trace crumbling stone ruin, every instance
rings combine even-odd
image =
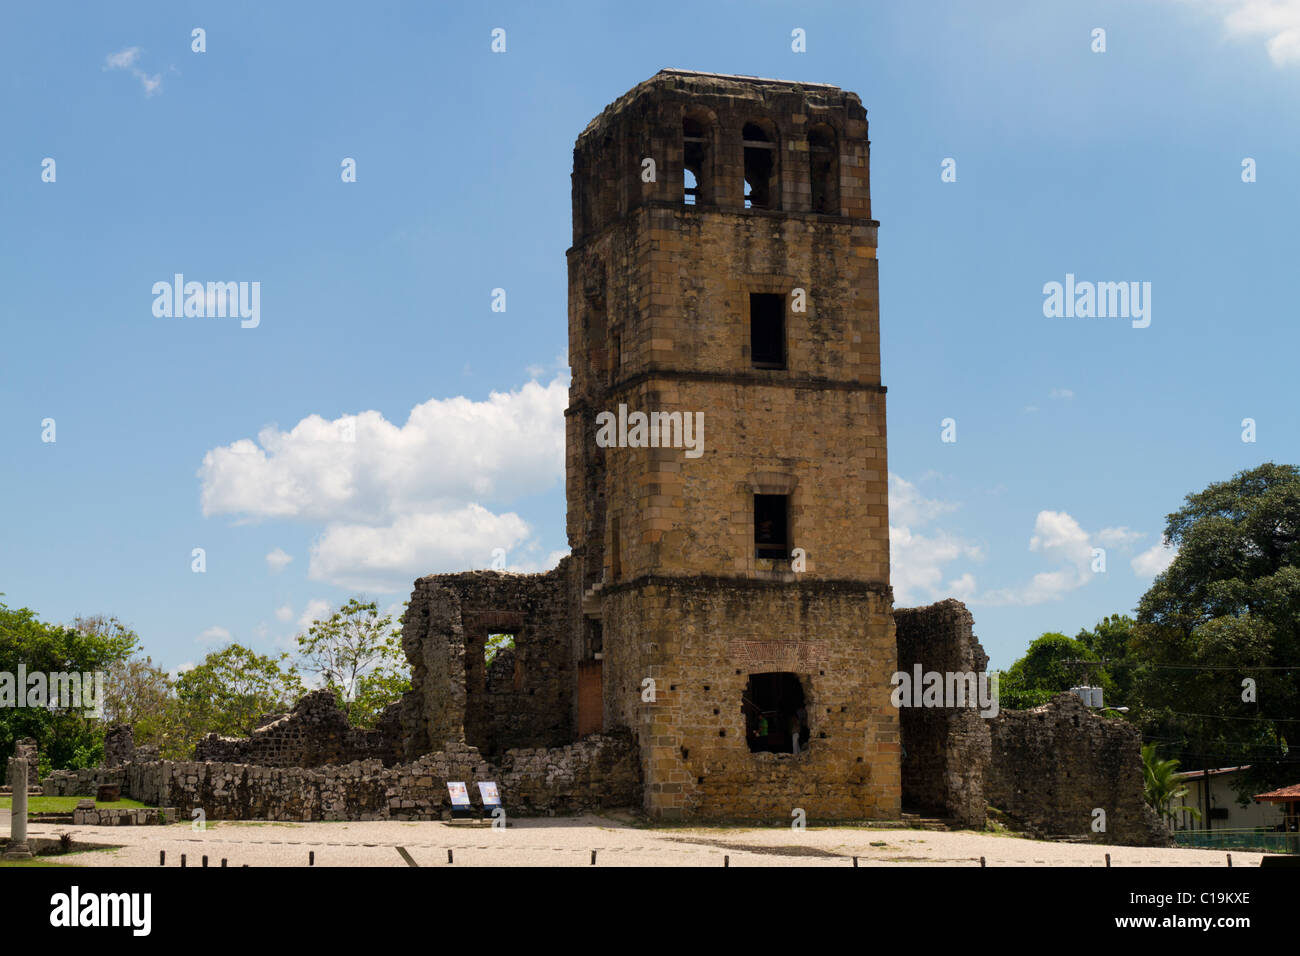
[[[1162,846],[1172,845],[1170,831],[1143,801],[1144,781],[1139,730],[1122,720],[1108,719],[1088,709],[1074,694],[1067,692],[1032,710],[1000,710],[990,720],[974,708],[903,708],[901,714],[904,808],[944,816],[966,826],[983,827],[989,805],[1007,816],[1020,830],[1046,837],[1084,838],[1093,842]],[[925,607],[895,610],[900,672],[918,665],[927,672],[978,672],[986,669],[988,658],[973,633],[973,617],[960,601],[948,600]],[[1093,830],[1097,809],[1105,812],[1105,830]]]
[[[552,746],[599,730],[634,733],[644,786],[639,804],[652,815],[788,819],[796,807],[812,818],[898,817],[900,796],[898,716],[887,695],[896,657],[888,569],[884,388],[880,383],[875,221],[871,219],[866,114],[857,96],[832,86],[665,70],[621,97],[582,131],[573,154],[573,246],[569,251],[570,406],[566,413],[569,558],[547,575],[482,573],[425,577],[416,583],[402,635],[415,687],[403,706],[404,760],[462,739],[491,754],[521,746]],[[646,440],[598,441],[599,421],[654,414]],[[516,651],[485,666],[483,648],[491,633],[513,633]]]
[[[403,621],[402,644],[411,668],[412,689],[400,707],[401,755],[409,761],[451,742],[465,742],[490,755],[513,748],[552,747],[575,741],[576,670],[570,646],[568,606],[570,559],[546,574],[520,575],[484,571],[428,576],[417,581]],[[512,634],[515,648],[497,653],[489,668],[484,660],[487,640],[493,634]]]
[[[475,747],[452,743],[413,762],[386,767],[378,760],[355,761],[346,765],[309,768],[272,767],[226,762],[133,761],[120,767],[56,772],[46,779],[46,794],[92,796],[100,785],[120,785],[123,794],[148,804],[175,809],[187,820],[194,809],[202,809],[207,819],[259,819],[283,821],[350,820],[437,820],[450,813],[447,781],[466,781],[475,797],[475,781],[497,781],[508,815],[570,814],[634,806],[642,788],[633,743],[628,736],[595,735],[561,748],[512,749],[494,764],[485,760]]]
[[[480,570],[416,580],[401,632],[413,687],[372,732],[350,728],[326,691],[310,695],[242,740],[207,737],[194,763],[148,760],[115,743],[107,769],[53,775],[50,793],[82,793],[97,783],[118,783],[134,798],[222,819],[432,819],[447,811],[446,781],[498,781],[508,807],[533,813],[634,805],[654,818],[817,819],[898,819],[904,807],[980,828],[988,802],[1047,832],[1074,832],[1083,806],[1109,808],[1108,838],[1145,839],[1136,740],[1097,716],[1060,707],[987,719],[970,707],[894,707],[891,692],[895,671],[985,672],[988,662],[960,601],[895,611],[889,573],[885,390],[880,374],[877,224],[870,214],[868,119],[857,95],[831,86],[665,69],[614,101],[580,133],[574,148],[568,320],[572,381],[566,419],[567,558],[543,575]],[[514,638],[489,664],[485,650],[494,634]]]
[[[983,828],[986,815],[986,782],[991,752],[990,722],[974,707],[907,707],[900,709],[900,726],[903,745],[902,776],[904,808],[951,818],[966,826]],[[973,618],[963,603],[951,599],[924,607],[895,610],[899,671],[909,673],[919,664],[923,671],[979,674],[987,670],[988,658],[973,634]]]
[[[25,760],[27,771],[27,792],[32,795],[41,795],[42,791],[39,785],[37,776],[39,751],[37,739],[28,737],[15,740],[15,751],[6,763],[4,786],[0,786],[0,793],[9,794],[13,791],[9,781],[12,771],[9,766],[16,760]]]
[[[252,764],[271,767],[311,767],[374,759],[391,766],[397,759],[398,735],[396,706],[381,716],[380,727],[374,730],[352,727],[330,690],[324,689],[305,694],[289,713],[265,717],[249,738],[229,738],[211,734],[197,742],[195,760]]]
[[[132,726],[125,724],[119,724],[109,727],[105,734],[104,755],[103,766],[108,767],[118,767],[134,759],[136,748],[134,741],[134,732]]]
[[[1031,831],[1050,837],[1086,837],[1094,842],[1136,845],[1167,846],[1173,842],[1169,829],[1143,799],[1143,772],[1140,731],[1120,719],[1106,719],[1088,709],[1076,695],[1066,691],[1040,707],[1019,711],[1003,711],[992,722],[992,755],[986,793],[988,802]],[[1093,830],[1097,810],[1104,811],[1104,831]]]

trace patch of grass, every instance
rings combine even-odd
[[[87,798],[75,796],[29,796],[28,801],[28,813],[63,812],[70,812],[75,809],[79,801]],[[150,808],[152,805],[126,798],[113,802],[96,802],[96,808]],[[12,796],[0,797],[0,809],[12,809]]]
[[[58,867],[65,866],[65,864],[55,863],[44,857],[34,857],[33,859],[20,861],[10,861],[0,860],[0,868],[9,867]]]

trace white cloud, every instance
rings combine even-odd
[[[477,402],[461,397],[426,402],[413,408],[405,425],[395,426],[374,410],[329,421],[315,414],[305,418],[287,432],[271,425],[261,430],[256,441],[247,438],[206,452],[199,472],[203,515],[233,514],[253,519],[270,517],[346,521],[373,524],[413,513],[440,509],[449,502],[504,500],[545,490],[562,477],[564,464],[564,408],[567,403],[567,381],[558,377],[545,387],[534,381],[510,393],[493,392],[486,401]],[[342,440],[350,429],[356,440]]]
[[[892,473],[888,476],[889,510],[891,524],[906,526],[925,524],[939,516],[957,510],[958,504],[923,497],[917,486]]]
[[[297,622],[295,630],[299,633],[305,633],[315,621],[327,617],[333,606],[329,601],[322,599],[311,599],[307,604]]]
[[[230,642],[232,638],[232,634],[228,629],[218,626],[212,626],[203,631],[195,640],[196,643],[205,644],[224,644]]]
[[[1049,396],[1051,399],[1062,400],[1070,400],[1075,396],[1071,389],[1057,388],[1050,391]]]
[[[268,566],[273,573],[279,573],[293,560],[292,556],[285,552],[281,548],[277,547],[266,555],[265,558]]]
[[[1168,568],[1177,556],[1177,550],[1162,543],[1154,546],[1133,558],[1131,564],[1135,575],[1141,578],[1153,578]]]
[[[509,561],[510,570],[542,569],[543,560],[529,524],[513,512],[495,513],[488,505],[547,490],[563,478],[565,441],[563,412],[567,401],[567,379],[561,375],[545,386],[533,381],[510,393],[494,393],[479,403],[463,397],[431,400],[413,408],[404,426],[393,425],[375,410],[330,421],[312,414],[287,431],[268,425],[257,436],[208,451],[199,470],[202,510],[206,516],[229,514],[241,522],[280,517],[326,524],[310,551],[308,577],[344,588],[394,592],[408,589],[415,578],[428,573],[490,567],[494,548],[522,551],[523,558]]]
[[[161,74],[148,75],[138,65],[140,51],[140,47],[130,47],[106,57],[104,70],[127,70],[140,82],[147,98],[151,96],[161,88]]]
[[[890,545],[891,580],[897,606],[907,606],[972,593],[975,586],[973,575],[967,573],[943,586],[944,566],[962,558],[977,560],[982,556],[978,547],[939,528],[923,534],[913,530],[957,509],[957,504],[924,497],[914,485],[894,474],[889,474]]]
[[[1097,533],[1096,538],[1103,545],[1109,547],[1126,547],[1143,537],[1143,533],[1131,530],[1124,526],[1103,529]]]
[[[1300,0],[1181,0],[1186,4],[1223,17],[1224,30],[1233,38],[1265,38],[1267,51],[1275,66],[1284,66],[1300,62]]]
[[[274,612],[276,619],[282,622],[288,622],[292,617],[292,607],[290,604],[286,604],[278,608]]]
[[[1105,528],[1092,535],[1085,531],[1073,517],[1065,512],[1042,510],[1036,516],[1034,534],[1030,537],[1029,550],[1042,556],[1054,568],[1035,574],[1029,583],[1020,586],[993,590],[973,599],[972,603],[991,605],[1033,605],[1060,599],[1066,594],[1090,583],[1097,574],[1093,570],[1093,549],[1098,546],[1127,548],[1144,534],[1122,526]],[[1133,560],[1133,565],[1136,571],[1140,562],[1148,562],[1156,547]]]
[[[975,593],[976,583],[972,574],[966,573],[948,582],[947,591],[954,598],[964,601],[968,599]]]
[[[1029,583],[1018,587],[998,589],[986,593],[976,602],[988,605],[1034,605],[1061,598],[1065,594],[1086,585],[1092,578],[1092,544],[1088,535],[1069,513],[1043,510],[1036,516],[1034,533],[1029,542],[1029,551],[1045,556],[1045,560],[1057,566],[1052,570],[1035,574]]]
[[[117,53],[106,56],[106,69],[129,69],[137,63],[140,47],[129,47]]]
[[[333,525],[313,544],[308,577],[351,589],[385,591],[408,590],[415,578],[424,574],[490,567],[494,548],[504,548],[507,553],[524,543],[530,533],[529,525],[515,513],[496,515],[475,503],[440,513],[420,513],[399,517],[388,526]]]

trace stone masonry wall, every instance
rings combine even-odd
[[[117,724],[109,728],[105,735],[104,754],[104,767],[116,767],[132,760],[136,750],[134,739],[134,732],[132,726],[127,724]]]
[[[1074,694],[1064,692],[1040,707],[1019,711],[1002,711],[992,723],[992,764],[986,783],[989,804],[1008,814],[1014,821],[1047,837],[1081,836],[1098,843],[1161,846],[1171,845],[1169,830],[1143,800],[1143,772],[1138,729],[1121,720],[1104,718],[1090,711]],[[1105,811],[1106,832],[1092,832],[1095,808]]]
[[[8,765],[15,760],[22,759],[27,760],[28,776],[28,793],[40,793],[38,777],[39,751],[38,740],[28,737],[15,740],[15,752],[6,763],[5,774],[0,791],[8,793],[11,789],[8,783],[11,771]]]
[[[408,761],[453,742],[467,742],[492,755],[516,747],[555,747],[572,739],[575,677],[570,634],[572,599],[568,589],[568,559],[546,574],[517,574],[483,571],[428,576],[417,580],[403,625],[402,644],[412,670],[412,691],[403,698],[401,713],[402,757]],[[483,651],[489,634],[510,632],[516,638],[513,652],[496,666],[490,680]],[[508,660],[509,675],[500,671]]]
[[[606,726],[637,729],[647,789],[644,807],[654,815],[789,821],[793,809],[802,808],[810,819],[897,818],[899,813],[898,716],[889,703],[888,682],[896,663],[888,595],[813,581],[784,586],[713,580],[664,579],[649,586],[615,590],[604,598],[606,632],[629,638],[607,641],[605,658]],[[751,673],[795,673],[804,693],[810,739],[800,755],[749,751],[742,699]],[[643,700],[643,679],[655,680],[655,700]]]
[[[412,762],[385,768],[378,759],[314,768],[263,767],[244,764],[160,761],[136,762],[117,768],[56,772],[46,779],[47,795],[92,795],[101,783],[120,784],[124,796],[159,806],[173,807],[187,820],[192,809],[201,808],[207,819],[257,819],[291,821],[340,820],[425,820],[441,818],[450,807],[446,781],[464,781],[477,805],[477,781],[497,781],[508,815],[568,814],[637,806],[642,792],[635,747],[627,735],[595,735],[561,748],[510,750],[494,766],[474,748],[460,743]]]
[[[903,748],[902,771],[903,808],[954,818],[963,825],[982,828],[986,817],[985,790],[991,747],[989,719],[981,716],[978,707],[942,708],[908,706],[900,708],[900,729]],[[956,673],[984,673],[989,660],[973,633],[973,618],[962,602],[950,599],[924,607],[894,610],[898,652],[898,670],[912,676],[918,664],[923,672]]]
[[[211,734],[196,743],[195,760],[253,764],[269,767],[310,767],[374,759],[390,765],[396,762],[399,743],[396,738],[396,728],[382,723],[380,729],[372,730],[353,727],[329,690],[319,690],[303,695],[291,712],[263,723],[247,738],[229,738]]]

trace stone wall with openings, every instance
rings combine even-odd
[[[447,742],[465,742],[493,755],[515,747],[556,747],[574,738],[574,695],[576,677],[571,634],[573,601],[568,582],[568,558],[545,575],[481,571],[427,576],[416,581],[402,630],[402,645],[412,670],[412,690],[403,699],[401,711],[402,757],[408,761],[428,752],[446,749]],[[498,654],[489,670],[485,657],[486,640],[493,634],[513,634],[513,651]]]
[[[758,819],[789,824],[793,810],[803,809],[808,819],[899,818],[898,715],[889,701],[889,679],[895,668],[895,647],[888,591],[841,583],[799,581],[791,584],[725,579],[661,578],[601,594],[607,639],[604,662],[606,727],[628,727],[638,731],[646,790],[644,806],[653,816]],[[751,675],[794,675],[802,692],[808,738],[798,754],[751,750],[745,700]],[[644,680],[654,680],[653,700],[646,699]]]

